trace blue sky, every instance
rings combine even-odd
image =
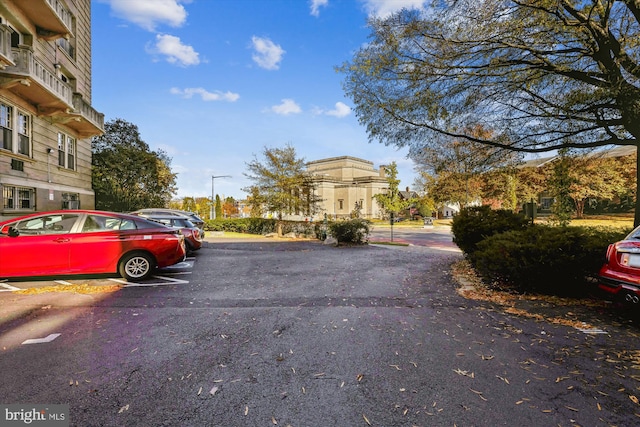
[[[211,197],[211,175],[231,175],[215,179],[215,193],[240,199],[247,195],[240,189],[251,184],[244,174],[247,165],[256,155],[261,160],[264,147],[294,146],[299,157],[307,161],[346,155],[373,161],[374,167],[396,161],[402,188],[414,184],[413,162],[406,158],[407,151],[369,141],[365,129],[359,125],[341,85],[344,76],[335,71],[335,67],[350,59],[355,51],[368,40],[367,16],[383,16],[402,7],[420,7],[425,0],[93,0],[92,5],[93,107],[105,114],[105,121],[120,118],[138,126],[142,138],[153,150],[162,149],[172,158],[172,170],[177,173],[178,196]]]

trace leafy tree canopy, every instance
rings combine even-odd
[[[399,185],[400,181],[397,177],[398,174],[396,162],[393,162],[385,167],[385,174],[390,187],[386,193],[380,193],[373,196],[381,207],[388,213],[392,214],[396,214],[404,210],[416,202],[412,199],[403,199],[399,193]]]
[[[412,154],[420,153],[425,146],[438,147],[442,134],[509,150],[532,153],[568,148],[582,148],[615,145],[638,145],[640,138],[640,3],[635,0],[435,0],[430,8],[423,10],[403,10],[386,18],[370,20],[371,42],[357,51],[352,60],[339,68],[345,74],[344,89],[353,100],[358,119],[367,129],[370,138],[389,145],[408,146]],[[486,135],[475,135],[469,131],[478,125],[491,132]],[[636,224],[640,223],[640,209],[636,200]]]
[[[92,139],[92,183],[96,197],[96,208],[100,209],[123,212],[152,207],[167,207],[175,190],[176,174],[171,171],[170,166],[171,160],[163,150],[152,151],[146,143],[141,139],[137,126],[120,119],[115,119],[105,124],[105,133]]]
[[[243,190],[251,195],[250,202],[263,204],[269,212],[276,213],[280,220],[286,214],[295,214],[302,213],[306,215],[312,215],[316,213],[319,200],[315,193],[315,186],[312,176],[306,171],[304,159],[297,157],[295,150],[291,145],[287,145],[283,148],[264,148],[262,160],[255,156],[251,162],[247,163],[248,171],[243,174],[254,183]],[[252,211],[260,211],[257,206]]]

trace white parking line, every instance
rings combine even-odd
[[[586,334],[607,334],[609,333],[605,331],[600,329],[594,328],[595,329],[580,328],[576,328],[580,331]]]
[[[9,292],[21,290],[21,289],[10,285],[5,283],[0,283],[0,287],[5,289],[0,289],[0,292]]]
[[[162,276],[152,276],[153,278],[163,280],[163,282],[153,283],[132,283],[125,280],[112,278],[108,279],[109,280],[124,285],[123,287],[145,287],[160,286],[164,286],[172,284],[186,284],[190,282],[186,280],[176,279],[170,277]],[[176,273],[179,274],[190,274],[190,272],[184,272],[182,273]]]
[[[143,287],[162,286],[172,284],[185,284],[190,282],[185,280],[171,278],[165,276],[168,275],[174,276],[181,275],[189,275],[193,273],[190,271],[175,271],[177,272],[166,271],[167,269],[178,268],[193,268],[194,264],[192,260],[196,258],[189,258],[185,261],[174,265],[170,267],[165,268],[164,275],[162,276],[151,276],[164,282],[152,283],[132,283],[122,279],[112,278],[106,279],[123,285],[126,287]],[[23,290],[20,288],[16,287],[4,282],[0,282],[0,292],[13,292]],[[73,285],[69,282],[64,280],[53,280],[53,282],[62,285]]]
[[[58,333],[55,333],[57,334],[51,334],[44,338],[32,339],[28,339],[21,343],[24,345],[27,344],[35,344],[46,343],[50,342],[54,340],[62,334]]]

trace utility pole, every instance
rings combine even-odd
[[[215,199],[214,182],[216,178],[231,178],[231,176],[227,175],[213,176],[212,174],[212,186],[211,207],[211,211],[210,218],[212,219],[216,219],[215,206]]]

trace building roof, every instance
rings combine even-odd
[[[353,162],[365,163],[366,164],[373,166],[373,162],[363,159],[355,157],[349,156],[337,156],[339,157],[334,157],[328,158],[312,161],[307,162],[307,166],[309,165],[313,165],[333,162],[343,160],[349,160]]]
[[[632,155],[637,151],[636,146],[626,146],[614,146],[613,148],[601,149],[589,152],[586,156],[594,158],[610,158],[623,157]],[[559,158],[559,155],[537,158],[528,160],[518,165],[518,168],[536,167],[537,168],[541,167]]]
[[[557,156],[551,156],[549,157],[540,158],[532,159],[528,160],[522,163],[517,166],[519,168],[524,168],[533,167],[537,168],[541,167],[557,158]]]
[[[412,198],[416,198],[418,197],[418,193],[414,191],[399,191],[398,194],[403,198],[401,199],[407,200]]]
[[[616,146],[610,149],[594,151],[589,154],[590,157],[607,158],[623,157],[633,155],[637,150],[636,146]]]

